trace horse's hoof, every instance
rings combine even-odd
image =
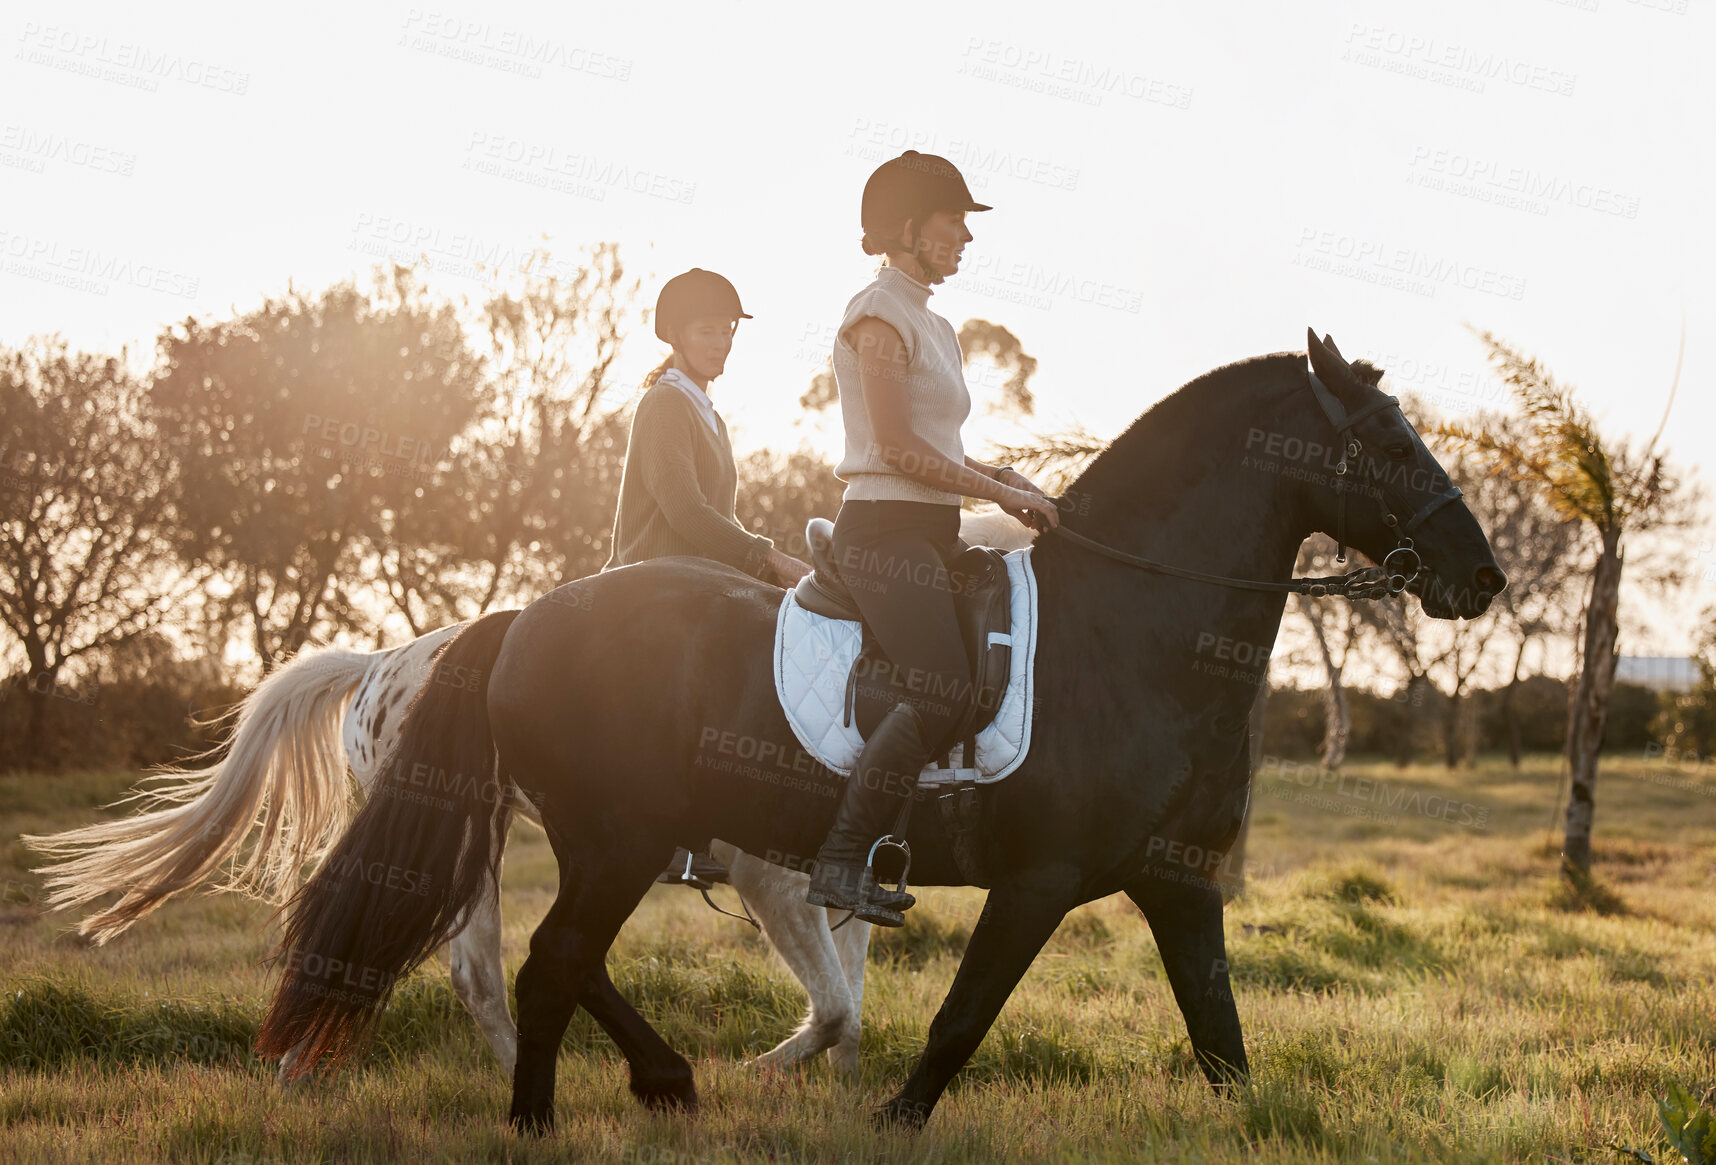
[[[682,1077],[677,1077],[642,1081],[635,1079],[630,1083],[630,1090],[646,1107],[656,1111],[671,1110],[694,1112],[698,1106],[698,1099],[693,1078],[688,1074]]]
[[[523,1135],[542,1136],[552,1131],[553,1123],[552,1109],[537,1111],[523,1111],[515,1108],[509,1115],[509,1124],[516,1133]]]
[[[879,1128],[915,1132],[923,1128],[930,1114],[930,1106],[921,1102],[913,1101],[898,1096],[872,1112],[872,1123]]]

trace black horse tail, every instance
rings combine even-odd
[[[498,879],[499,856],[510,816],[509,781],[498,769],[487,706],[488,677],[516,610],[481,616],[446,645],[429,680],[410,705],[398,745],[368,801],[318,870],[286,906],[290,914],[275,961],[285,964],[282,979],[255,1046],[263,1056],[289,1056],[284,1075],[301,1076],[324,1059],[337,1064],[364,1048],[396,983],[462,927],[464,912],[489,879]]]

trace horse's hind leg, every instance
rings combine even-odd
[[[476,1021],[503,1067],[510,1076],[517,1062],[518,1034],[508,1007],[501,942],[500,888],[490,879],[469,908],[464,928],[451,939],[449,946],[451,978],[455,990]]]
[[[545,1131],[553,1122],[555,1062],[573,1011],[582,1002],[616,1041],[634,1069],[634,1091],[643,1077],[645,1100],[696,1104],[689,1064],[672,1052],[609,983],[602,965],[613,939],[649,888],[673,849],[619,837],[569,853],[550,828],[550,837],[564,870],[559,897],[532,937],[529,955],[519,972],[516,984],[519,1040],[510,1117],[513,1126],[530,1131]],[[684,1081],[683,1087],[654,1088],[672,1075]],[[678,1061],[677,1071],[665,1071],[666,1055]]]

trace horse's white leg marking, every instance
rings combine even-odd
[[[509,1011],[501,945],[501,919],[498,887],[491,879],[470,908],[464,928],[453,937],[449,945],[449,958],[454,989],[475,1019],[509,1077],[516,1066],[518,1034]]]
[[[831,934],[847,984],[850,1007],[849,1019],[836,1045],[827,1050],[831,1066],[845,1073],[855,1075],[859,1067],[859,1051],[862,1027],[862,1009],[868,948],[873,925],[854,917]],[[843,910],[827,909],[825,924],[831,928],[848,914]]]
[[[799,1028],[774,1048],[756,1059],[757,1066],[784,1067],[798,1064],[839,1043],[856,1021],[845,974],[824,909],[804,902],[809,877],[765,862],[718,840],[711,845],[712,855],[729,869],[731,881],[763,928],[765,937],[810,996],[810,1008]],[[855,1057],[851,1065],[839,1064],[848,1071],[856,1067]]]
[[[296,1063],[301,1051],[307,1042],[307,1036],[305,1040],[301,1041],[290,1050],[281,1059],[277,1074],[277,1084],[283,1088],[290,1087],[294,1082],[289,1077],[292,1066]]]

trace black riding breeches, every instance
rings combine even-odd
[[[964,547],[959,537],[960,509],[957,505],[901,501],[849,501],[842,504],[834,524],[833,545],[836,565],[866,623],[893,667],[893,680],[903,682],[911,694],[906,698],[918,711],[934,755],[946,747],[972,695],[969,662],[955,615],[954,594],[947,568]],[[858,679],[861,690],[871,676]]]

